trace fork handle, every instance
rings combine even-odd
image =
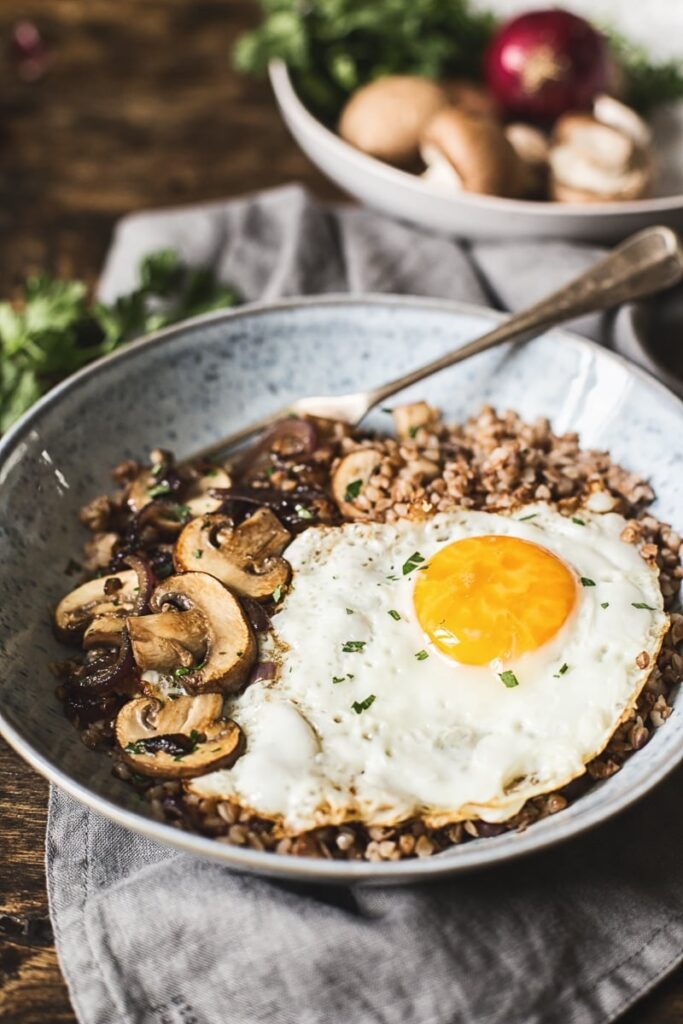
[[[508,341],[526,340],[552,326],[585,314],[607,309],[628,301],[632,301],[662,290],[678,282],[683,276],[683,251],[677,235],[669,228],[659,226],[646,229],[628,239],[590,269],[538,303],[508,318],[489,332],[442,356],[428,364],[373,390],[369,396],[368,410],[398,392],[445,368]]]

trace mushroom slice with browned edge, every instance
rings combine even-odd
[[[342,458],[334,470],[332,477],[332,493],[341,513],[348,518],[359,519],[368,518],[368,514],[353,503],[362,493],[363,489],[382,461],[382,456],[378,450],[366,446],[353,451]]]
[[[149,670],[182,676],[182,685],[189,693],[236,692],[246,682],[257,654],[257,644],[248,620],[237,598],[214,577],[205,572],[191,572],[166,578],[155,590],[150,602],[151,615],[128,617],[127,624],[136,663],[142,672]]]
[[[192,697],[180,697],[173,701],[163,702],[145,697],[135,699],[125,704],[116,718],[115,735],[125,761],[139,773],[162,778],[189,778],[231,766],[244,750],[245,743],[242,731],[234,721],[221,717],[223,700],[219,694],[205,694]]]
[[[291,566],[280,555],[292,538],[270,509],[261,508],[237,526],[225,515],[208,515],[194,520],[187,524],[176,543],[174,551],[174,561],[177,569],[186,572],[198,569],[210,574],[240,595],[257,600],[269,599],[274,591],[287,585],[291,576]]]
[[[134,610],[139,592],[139,581],[137,572],[131,569],[98,578],[83,584],[64,597],[57,606],[54,619],[57,631],[64,640],[79,639],[95,618],[104,615],[122,617]]]

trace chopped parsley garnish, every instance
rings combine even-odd
[[[583,520],[577,517],[572,517],[572,522],[578,525],[585,526],[586,522]]]
[[[182,504],[173,504],[169,510],[169,515],[176,521],[182,523],[186,523],[191,519],[192,515],[190,508],[186,505]]]
[[[395,575],[389,575],[385,578],[390,581],[398,581],[399,577]]]
[[[416,437],[419,427],[417,426],[411,426],[408,431],[408,434],[411,439],[413,439]]]
[[[301,519],[308,520],[313,519],[313,513],[301,505],[295,505],[295,511],[297,515]]]
[[[354,610],[347,607],[346,609],[346,613],[347,615],[351,615],[354,614]]]
[[[392,414],[393,410],[389,407],[381,407],[381,411],[384,413],[388,414]]]
[[[340,677],[333,676],[332,679],[333,684],[338,684],[345,681],[345,677],[344,676]]]
[[[367,709],[373,704],[376,699],[376,695],[372,694],[361,701],[357,701],[352,704],[352,709],[357,713],[355,714],[360,714]]]
[[[504,684],[508,688],[513,688],[518,686],[519,682],[515,674],[511,670],[507,670],[499,674],[499,677]]]
[[[538,513],[532,513],[527,515],[520,517],[518,521],[525,521],[530,520],[537,517]]]
[[[414,654],[417,661],[423,661],[429,657],[428,651],[422,650]]]
[[[153,499],[170,493],[172,488],[167,484],[161,483],[153,486],[147,492],[149,497]]]
[[[130,742],[126,745],[124,749],[128,752],[138,755],[151,753],[145,748],[143,740],[139,740],[134,742]]]
[[[174,670],[174,677],[183,677],[191,673],[192,669],[188,667],[180,667]]]
[[[216,477],[218,474],[218,469],[214,468],[203,474],[207,477]]]
[[[405,562],[402,567],[402,572],[404,576],[415,570],[419,565],[425,561],[424,557],[420,553],[416,551]]]
[[[601,608],[606,609],[608,606],[609,608],[609,602],[602,602],[601,604]]]
[[[201,559],[203,556],[203,552],[201,549],[197,549],[193,552],[193,556],[197,559]]]
[[[272,598],[275,603],[279,602],[282,596],[282,586],[278,585],[272,593]]]
[[[395,621],[400,621],[401,617],[400,613],[396,610],[392,609],[388,611],[388,613]]]
[[[366,641],[359,641],[353,640],[345,642],[342,646],[342,651],[345,653],[355,653],[362,652],[366,645]]]
[[[591,578],[581,577],[580,580],[581,584],[585,587],[593,587],[597,584]]]
[[[567,663],[563,663],[558,672],[554,674],[554,678],[559,678],[563,675],[569,670],[569,666]]]
[[[656,609],[644,602],[632,602],[632,606],[637,609],[654,611]]]
[[[273,476],[276,471],[276,470],[274,466],[270,466],[265,469],[265,475],[269,478]]]
[[[157,463],[156,465],[152,466],[151,471],[151,475],[155,478],[159,476],[162,472],[164,467],[162,463]]]
[[[360,493],[363,483],[362,479],[358,479],[350,482],[347,486],[344,497],[344,500],[348,502],[353,501]]]

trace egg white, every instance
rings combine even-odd
[[[542,503],[505,515],[461,510],[418,522],[352,523],[335,528],[310,528],[296,538],[285,553],[293,568],[292,586],[272,621],[273,631],[260,656],[280,662],[277,680],[255,683],[225,707],[246,733],[247,750],[234,766],[188,782],[194,794],[235,800],[258,814],[277,820],[285,833],[356,819],[387,825],[418,814],[433,826],[473,817],[499,822],[515,814],[529,797],[557,789],[585,770],[585,764],[604,748],[622,718],[632,709],[654,662],[668,624],[656,570],[619,536],[626,522],[619,514],[580,512],[581,523]],[[417,550],[427,561],[438,549],[461,538],[489,534],[512,536],[541,545],[562,559],[577,574],[577,607],[553,640],[505,665],[459,665],[432,645],[417,623],[413,603],[415,571],[404,574],[403,565]],[[508,689],[499,678],[502,669],[512,669],[520,684]],[[634,660],[642,650],[650,654],[650,667],[642,671]],[[344,653],[348,640],[365,644],[360,651]],[[375,698],[365,710],[354,710],[371,696]],[[581,576],[596,583],[581,587]]]

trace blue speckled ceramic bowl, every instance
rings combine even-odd
[[[75,797],[127,827],[183,849],[243,869],[315,880],[401,882],[489,865],[550,845],[595,825],[637,800],[683,759],[683,717],[680,698],[669,721],[617,775],[594,788],[566,810],[519,833],[512,833],[457,847],[431,859],[386,863],[334,862],[285,857],[233,847],[183,833],[149,819],[129,789],[111,776],[109,759],[84,748],[52,694],[56,685],[47,664],[65,654],[52,635],[48,609],[71,585],[65,570],[70,557],[78,557],[85,537],[76,513],[84,501],[110,487],[109,469],[123,457],[143,456],[153,445],[173,448],[180,456],[298,396],[356,389],[378,383],[424,362],[489,328],[496,314],[478,308],[413,299],[380,297],[368,299],[331,298],[288,302],[202,318],[140,341],[84,370],[43,399],[0,443],[0,732],[32,766]],[[406,398],[424,397],[457,420],[487,402],[517,410],[525,417],[548,415],[557,431],[578,430],[585,446],[609,449],[618,461],[650,478],[658,493],[657,514],[683,528],[683,404],[662,386],[613,355],[567,332],[554,331],[522,347],[494,350],[449,370],[405,394]],[[378,413],[374,424],[386,427],[386,417]]]

